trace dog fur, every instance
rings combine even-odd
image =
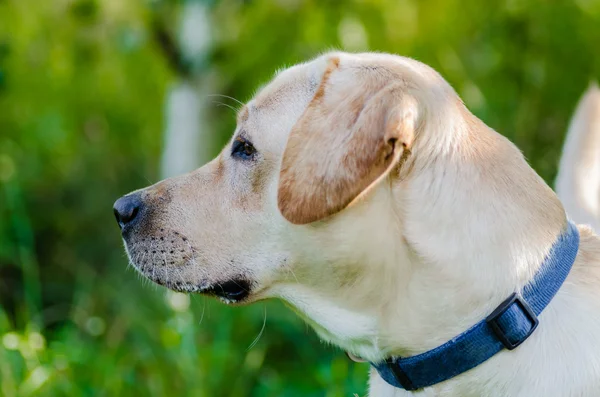
[[[131,263],[145,276],[176,291],[203,292],[233,280],[246,280],[250,294],[241,302],[225,298],[228,303],[241,304],[268,298],[281,298],[314,328],[321,338],[369,361],[379,361],[391,355],[411,356],[441,345],[487,316],[505,298],[531,280],[568,220],[558,197],[529,166],[516,146],[471,114],[449,84],[434,69],[414,60],[389,54],[332,52],[282,71],[240,110],[233,139],[215,160],[194,172],[165,180],[140,191],[144,209],[124,236]],[[393,388],[371,371],[370,395],[375,397],[410,396],[568,397],[600,395],[600,240],[588,227],[580,226],[581,242],[577,260],[565,284],[540,317],[540,328],[515,351],[503,351],[474,369],[442,383],[413,393]],[[252,143],[256,152],[244,159],[232,155],[232,145],[237,139]]]
[[[560,163],[559,170],[555,184],[557,194],[571,218],[576,222],[590,225],[596,231],[600,230],[600,89],[596,83],[592,83],[580,100],[570,124]]]

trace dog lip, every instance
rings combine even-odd
[[[249,281],[242,279],[233,279],[228,281],[214,285],[201,291],[202,293],[212,295],[227,300],[227,301],[238,302],[243,300],[249,296],[251,287]]]

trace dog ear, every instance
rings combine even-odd
[[[320,220],[341,211],[360,195],[389,174],[403,154],[410,150],[414,137],[417,114],[417,104],[414,98],[407,93],[402,81],[393,81],[367,68],[356,68],[340,69],[338,59],[330,60],[314,98],[292,129],[283,156],[278,189],[278,207],[283,216],[293,224],[304,224]]]

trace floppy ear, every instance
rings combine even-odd
[[[283,157],[278,188],[278,205],[283,217],[295,224],[304,224],[323,219],[340,211],[349,205],[355,198],[385,177],[398,162],[403,153],[409,151],[413,141],[417,112],[417,104],[413,97],[409,96],[403,83],[383,78],[379,75],[374,76],[364,69],[338,70],[338,61],[330,64],[312,101],[291,131]]]

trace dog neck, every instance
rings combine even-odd
[[[464,331],[487,315],[514,290],[523,286],[531,280],[566,223],[564,210],[553,192],[529,166],[515,146],[463,109],[464,123],[454,127],[463,129],[454,133],[457,138],[450,150],[440,150],[437,155],[421,164],[416,159],[414,175],[394,186],[397,210],[403,213],[401,237],[411,254],[398,277],[398,282],[402,282],[394,301],[388,304],[390,311],[380,318],[383,335],[382,342],[390,341],[384,350],[400,355],[414,355],[438,346]]]
[[[490,314],[497,305],[513,292],[520,289],[532,280],[558,236],[564,231],[566,223],[565,213],[559,201],[551,190],[526,163],[522,156],[512,144],[474,118],[470,120],[468,130],[461,136],[468,144],[457,143],[455,149],[427,164],[414,166],[421,171],[395,186],[396,205],[404,210],[402,237],[412,255],[404,270],[408,276],[393,303],[388,306],[395,308],[380,318],[381,334],[380,346],[387,356],[412,356],[435,348],[459,335]],[[438,392],[461,395],[465,392],[463,384],[468,381],[471,388],[480,381],[482,391],[486,380],[478,370],[473,375],[431,388]],[[377,395],[405,395],[384,382],[375,373],[371,391]]]

